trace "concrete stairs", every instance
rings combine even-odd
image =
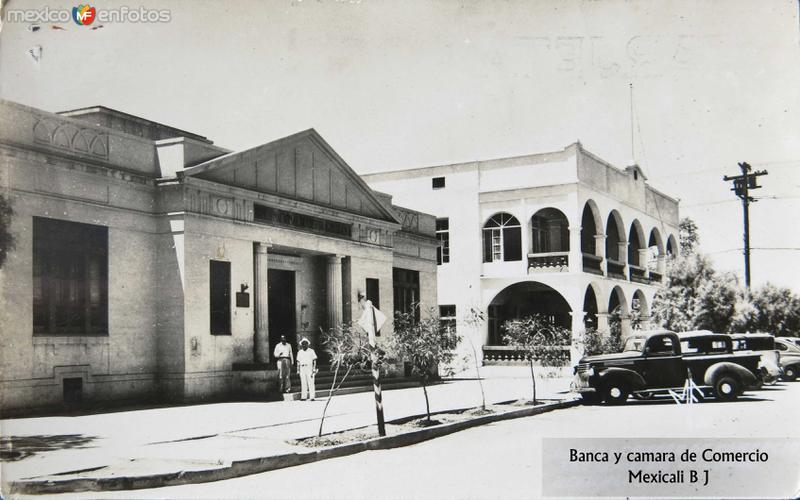
[[[373,381],[371,371],[363,370],[353,370],[339,388],[337,395],[373,391]],[[326,398],[330,395],[334,374],[330,366],[320,366],[315,379],[316,399]],[[419,386],[418,381],[406,377],[381,375],[381,382],[382,390],[405,388]],[[300,379],[297,373],[293,372],[291,376],[291,392],[283,394],[284,400],[300,400]],[[337,386],[344,373],[343,369],[338,375]]]

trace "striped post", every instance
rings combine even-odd
[[[380,378],[380,372],[378,364],[378,357],[376,340],[377,326],[377,321],[375,316],[374,307],[372,307],[372,311],[373,327],[369,333],[369,342],[372,347],[371,360],[376,410],[378,430],[381,437],[386,435],[382,401]]]

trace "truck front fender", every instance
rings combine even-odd
[[[729,374],[737,377],[742,383],[744,388],[757,384],[758,380],[756,376],[746,368],[738,364],[730,362],[720,362],[710,366],[706,371],[704,375],[704,383],[709,386],[713,386],[715,381],[723,374]]]
[[[633,370],[616,367],[612,367],[603,371],[598,374],[598,379],[601,383],[606,380],[616,379],[617,380],[621,379],[627,381],[630,385],[630,389],[633,391],[644,389],[646,388],[646,383],[642,376]]]

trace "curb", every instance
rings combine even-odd
[[[567,408],[579,405],[579,401],[573,400],[546,404],[534,407],[513,410],[500,414],[490,414],[473,418],[468,420],[430,427],[392,436],[374,438],[366,441],[339,445],[307,452],[293,453],[236,461],[227,466],[215,469],[185,471],[128,477],[123,476],[97,479],[90,478],[57,480],[19,481],[8,483],[11,494],[48,494],[96,491],[133,490],[209,482],[235,478],[335,458],[347,456],[370,450],[383,450],[407,446],[444,436],[473,427],[495,422],[536,415],[554,410]]]

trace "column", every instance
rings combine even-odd
[[[595,255],[601,258],[600,265],[600,270],[603,275],[607,277],[607,264],[605,243],[606,237],[603,233],[594,235],[595,241]]]
[[[627,337],[631,335],[632,331],[631,324],[631,319],[630,314],[622,314],[620,317],[620,331],[621,339],[624,341]]]
[[[628,260],[628,241],[624,242],[618,242],[619,248],[619,262],[623,263],[623,271],[622,273],[625,277],[625,279],[629,279],[630,275],[629,273]]]
[[[583,355],[584,349],[584,340],[585,328],[584,321],[586,312],[573,310],[572,314],[572,323],[571,327],[572,331],[572,340],[570,348],[570,356],[571,364],[576,365]]]
[[[569,227],[569,272],[574,273],[579,273],[583,271],[583,261],[581,247],[581,227]]]
[[[342,261],[341,263],[342,256],[338,255],[331,255],[327,257],[327,303],[328,327],[333,328],[342,323]]]
[[[649,275],[649,271],[648,262],[649,252],[648,248],[638,249],[639,257],[639,267],[644,268],[644,275],[646,279]]]
[[[609,319],[609,314],[606,312],[597,312],[597,331],[607,336],[610,332]]]
[[[268,318],[268,250],[271,245],[261,242],[257,242],[254,246],[254,296],[255,318],[254,355],[254,361],[257,363],[268,363],[270,356]]]
[[[661,275],[663,280],[663,278],[666,273],[666,256],[660,253],[657,257],[657,272]]]

